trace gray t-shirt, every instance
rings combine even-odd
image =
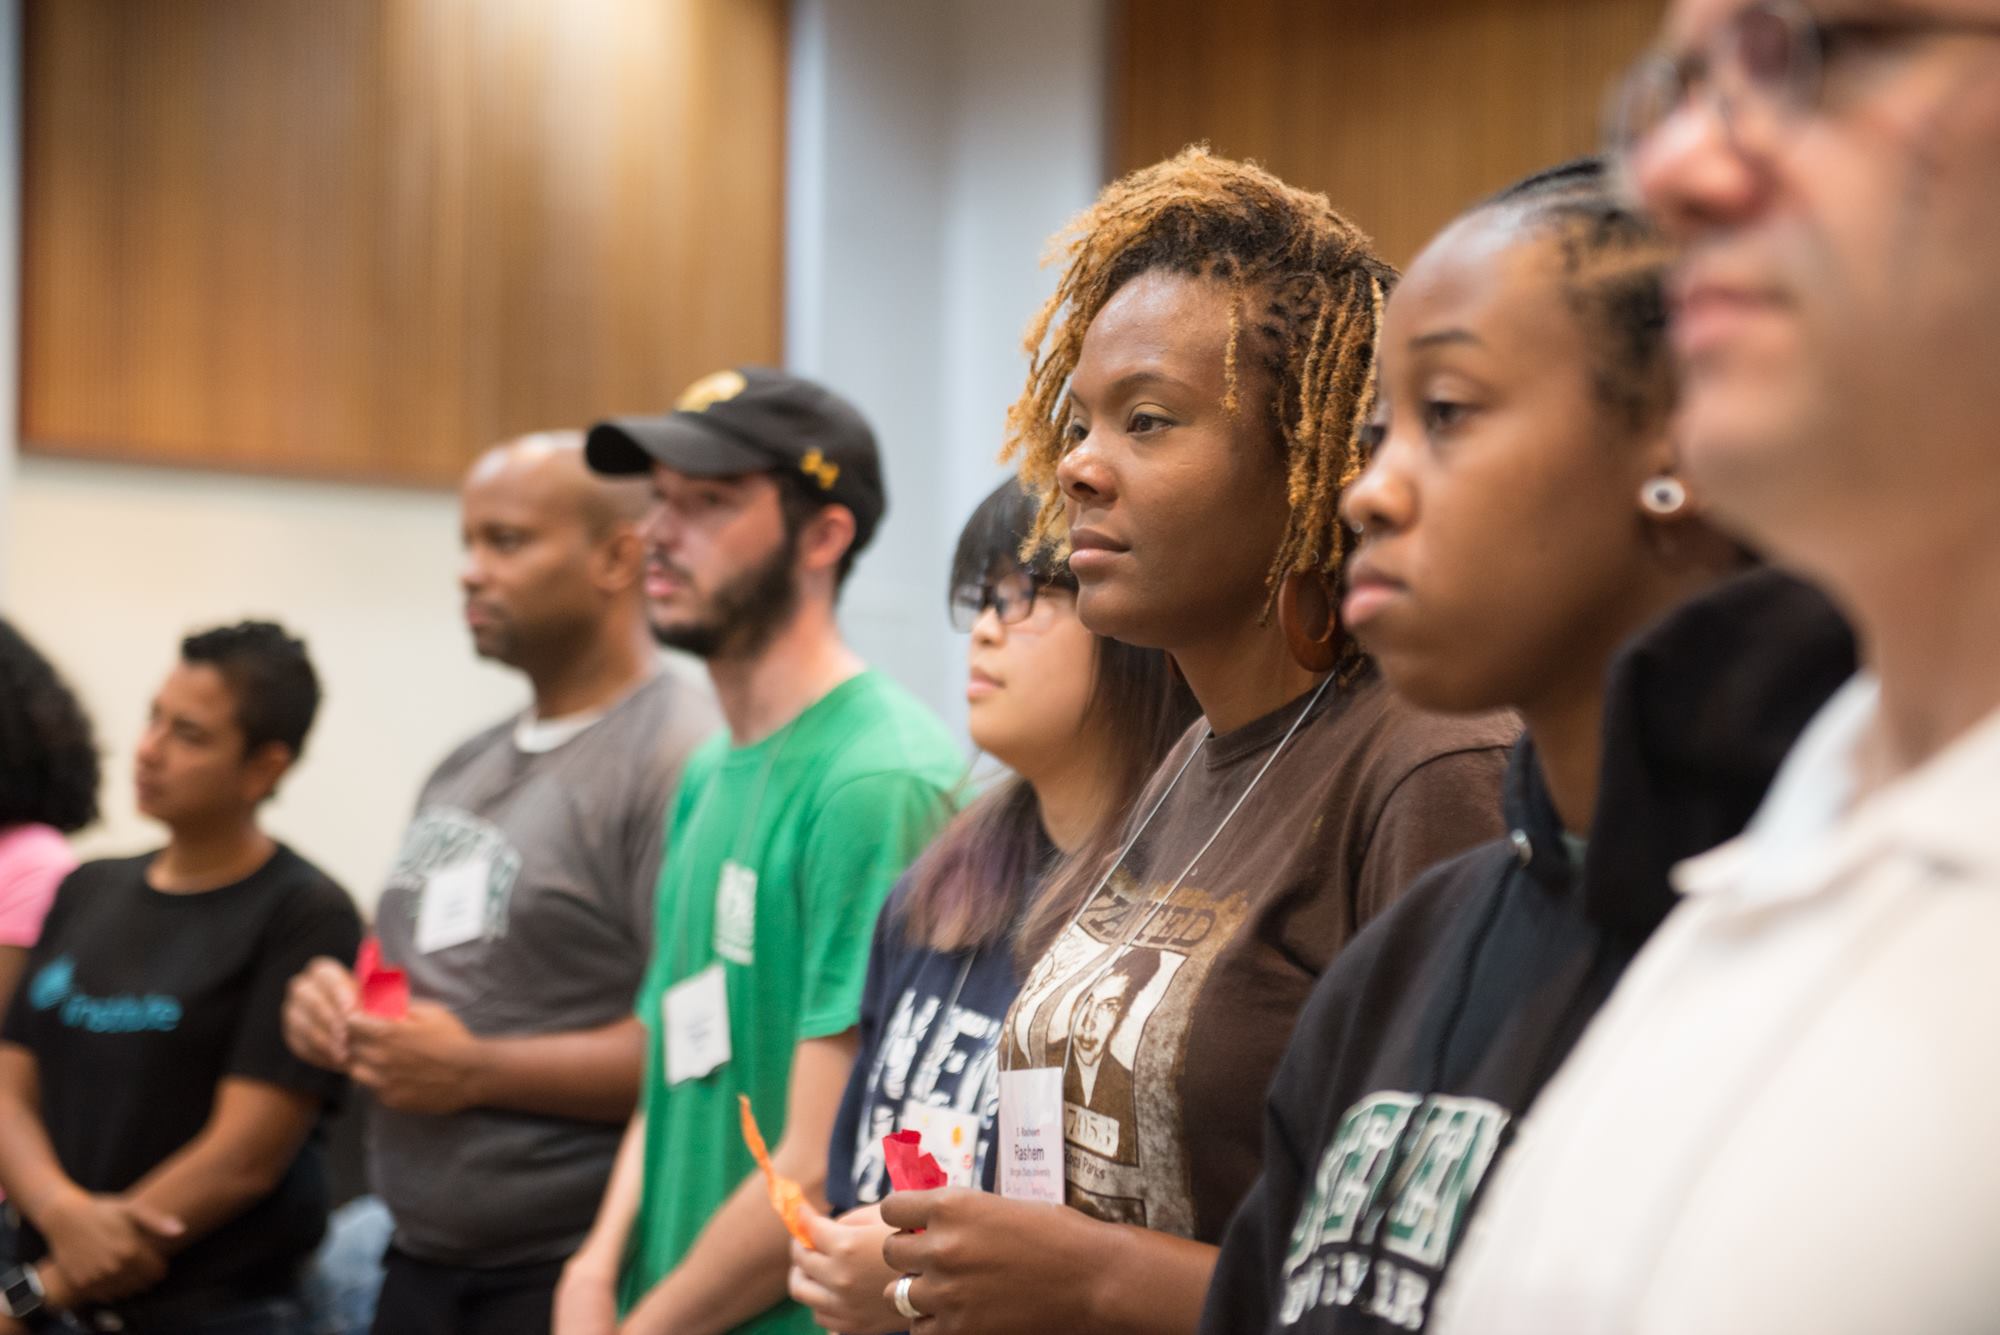
[[[376,915],[385,960],[408,969],[413,997],[440,1002],[480,1036],[546,1034],[594,1028],[628,1017],[648,959],[666,815],[686,757],[720,722],[707,693],[662,672],[581,731],[547,750],[522,750],[513,720],[483,731],[454,751],[434,772],[423,791]],[[526,1265],[566,1257],[588,1232],[624,1126],[485,1109],[438,1117],[375,1108],[369,1127],[370,1176],[395,1218],[395,1246],[412,1256],[437,1263],[488,1266]]]

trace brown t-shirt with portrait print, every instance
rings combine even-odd
[[[1345,690],[1329,685],[1238,812],[1163,904],[1155,905],[1211,837],[1308,704],[1303,697],[1229,734],[1209,737],[1201,720],[1181,739],[1134,808],[1133,824],[1159,808],[1110,881],[1033,965],[1003,1030],[1003,1069],[1063,1066],[1067,1200],[1091,1215],[1215,1243],[1260,1168],[1263,1096],[1314,981],[1348,940],[1429,866],[1501,834],[1499,786],[1518,723],[1510,713],[1453,718],[1415,710],[1373,676]]]

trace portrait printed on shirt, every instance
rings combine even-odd
[[[1063,1110],[1069,1200],[1098,1217],[1172,1231],[1191,1231],[1195,1214],[1184,1145],[1179,1079],[1193,1007],[1213,959],[1242,915],[1242,905],[1184,885],[1154,912],[1155,886],[1143,893],[1122,871],[1036,963],[1006,1022],[1006,1068],[1064,1067]],[[1121,944],[1137,928],[1128,949]]]

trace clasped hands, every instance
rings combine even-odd
[[[50,1250],[40,1272],[48,1305],[58,1309],[118,1301],[157,1285],[167,1274],[167,1257],[163,1245],[185,1233],[183,1222],[140,1201],[112,1194],[94,1194],[78,1190],[49,1205],[35,1222]]]
[[[453,1114],[480,1102],[476,1079],[478,1041],[452,1011],[436,1003],[412,1000],[404,1018],[389,1019],[361,1012],[353,974],[336,960],[318,957],[289,983],[283,1027],[288,1045],[301,1058],[327,1069],[340,1071],[369,1090],[381,1105],[394,1111],[434,1115]]]

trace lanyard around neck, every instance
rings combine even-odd
[[[1117,964],[1178,890],[1236,816],[1322,697],[1334,677],[1328,676],[1321,681],[1261,766],[1179,874],[1155,896],[1146,911],[1083,983],[1072,991],[1080,998]],[[1053,940],[1059,943],[1076,926],[1108,886],[1114,875],[1170,796],[1193,761],[1214,735],[1212,729],[1200,740],[1102,876]],[[1066,1075],[1074,1043],[1066,1040],[1062,1068]]]

